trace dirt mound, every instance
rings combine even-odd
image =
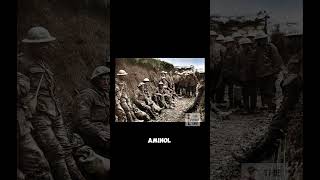
[[[74,95],[75,90],[81,90],[89,85],[89,77],[91,73],[96,66],[105,64],[106,56],[106,49],[109,48],[109,35],[108,10],[103,8],[91,9],[87,8],[85,2],[72,0],[68,1],[56,0],[31,0],[27,1],[18,1],[17,38],[18,53],[23,51],[21,41],[25,37],[28,30],[34,26],[42,26],[48,29],[52,36],[58,39],[53,43],[54,47],[48,55],[48,62],[54,73],[57,86],[57,95],[62,105],[63,110],[68,111],[68,106],[71,102]]]

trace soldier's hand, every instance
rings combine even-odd
[[[105,142],[109,142],[110,140],[110,134],[104,131],[101,131],[100,134],[100,138]]]

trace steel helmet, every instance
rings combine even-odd
[[[124,76],[128,74],[127,72],[123,70],[118,70],[120,71],[116,74],[119,76]]]
[[[26,38],[21,41],[24,43],[37,43],[50,42],[56,40],[56,38],[51,36],[47,29],[43,27],[37,26],[39,27],[33,27],[28,31],[27,36]]]
[[[142,81],[144,82],[148,82],[151,81],[147,78],[146,78]]]
[[[210,31],[210,36],[218,36],[218,34],[214,31]]]
[[[224,41],[224,36],[222,35],[218,35],[217,39],[215,40],[220,41]]]
[[[108,67],[104,66],[100,66],[96,67],[92,73],[91,77],[90,79],[92,80],[97,77],[104,74],[110,73],[110,69]]]
[[[163,85],[163,82],[161,81],[160,80],[159,85]]]
[[[246,37],[251,37],[255,38],[255,33],[252,31],[250,31]]]
[[[138,87],[139,87],[145,84],[144,82],[140,82],[138,85]]]
[[[233,42],[234,42],[234,39],[232,37],[228,36],[224,39],[224,43]]]
[[[242,36],[239,32],[235,32],[232,34],[232,38],[235,38],[242,37]]]
[[[252,42],[250,39],[246,38],[241,38],[239,41],[239,43],[240,45],[245,44],[251,44]]]
[[[262,31],[260,31],[258,32],[257,33],[255,37],[256,40],[259,39],[269,38],[267,37],[269,36]]]

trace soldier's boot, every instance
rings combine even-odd
[[[69,172],[72,178],[72,180],[86,180],[77,166],[77,165],[74,159],[71,154],[69,155],[65,158],[66,163],[68,167]]]
[[[61,160],[56,160],[49,165],[51,165],[52,173],[54,177],[55,180],[72,180],[72,179],[69,173],[68,168],[64,159],[59,159]]]

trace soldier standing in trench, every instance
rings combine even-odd
[[[35,139],[44,153],[50,164],[54,178],[57,180],[83,180],[85,179],[78,168],[72,154],[72,147],[68,138],[61,112],[55,93],[55,88],[54,75],[47,64],[51,42],[55,40],[55,38],[51,36],[47,29],[40,27],[32,27],[27,34],[27,38],[22,41],[26,46],[26,57],[22,58],[21,65],[23,70],[30,79],[30,93],[33,97],[30,104],[33,114],[31,121],[34,128],[34,135]]]
[[[90,79],[92,86],[88,88],[81,91],[77,98],[77,104],[76,104],[74,124],[76,125],[76,129],[79,133],[83,139],[86,144],[93,148],[95,152],[107,158],[111,157],[110,156],[110,125],[109,121],[110,115],[109,111],[110,107],[109,94],[108,90],[109,86],[109,77],[110,69],[104,66],[99,66],[94,69]]]
[[[219,45],[216,41],[216,39],[218,35],[215,31],[210,31],[210,70],[212,74],[212,82],[210,88],[210,93],[211,101],[217,103],[221,103],[223,102],[224,92],[219,91],[218,87],[221,86],[223,86],[222,81],[221,72],[221,68],[224,54],[223,49],[220,44]]]
[[[255,38],[257,43],[256,51],[255,56],[256,63],[255,64],[256,74],[258,87],[260,91],[261,97],[262,102],[263,106],[267,105],[269,111],[273,113],[276,109],[276,105],[274,101],[276,91],[275,82],[281,69],[282,63],[282,59],[277,49],[273,44],[268,42],[268,35],[262,32],[257,33]]]
[[[245,108],[245,112],[243,112],[247,114],[249,113],[253,113],[255,110],[257,101],[256,84],[255,72],[254,65],[254,53],[251,48],[251,44],[252,44],[251,40],[247,38],[241,38],[239,41],[240,47],[241,45],[241,50],[239,56],[239,58],[235,66],[237,67],[237,76],[243,90],[242,92],[244,108]]]
[[[32,128],[31,122],[29,122],[29,118],[31,117],[31,113],[28,107],[28,96],[30,88],[30,83],[29,78],[22,74],[18,72],[17,75],[17,136],[17,147],[18,147],[17,151],[18,155],[17,158],[18,162],[17,164],[19,169],[21,169],[20,173],[24,175],[24,179],[29,180],[53,180],[50,170],[49,164],[44,155],[42,151],[37,144],[31,134]]]
[[[236,104],[235,105],[234,98],[234,94],[233,89],[235,81],[235,64],[237,60],[239,54],[235,47],[237,43],[237,42],[233,41],[235,40],[231,37],[229,36],[225,38],[225,44],[227,49],[225,55],[223,59],[221,70],[222,82],[219,87],[218,86],[219,91],[224,91],[225,87],[224,88],[224,84],[227,85],[228,89],[229,109],[230,109],[234,108]]]

